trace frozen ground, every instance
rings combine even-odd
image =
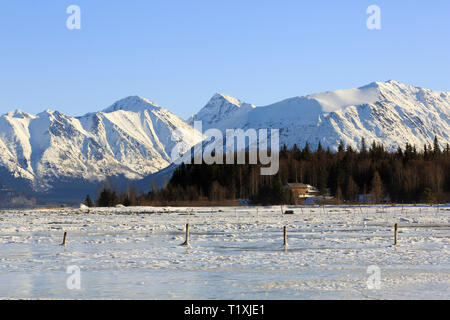
[[[380,206],[358,207],[293,207],[294,215],[282,215],[280,207],[253,207],[227,208],[193,208],[193,215],[186,215],[187,208],[98,208],[89,212],[78,209],[11,211],[0,212],[0,298],[61,298],[92,299],[96,298],[147,299],[450,299],[450,268],[449,257],[450,229],[450,206],[432,207],[426,206],[384,207]],[[67,266],[77,265],[81,271],[81,290],[68,290],[66,283],[68,277]],[[381,289],[368,289],[367,281],[371,275],[366,272],[370,265],[379,266]],[[190,247],[179,246],[184,240],[184,225],[190,223]],[[393,247],[394,223],[399,223],[398,245]],[[283,225],[288,227],[288,249],[283,248]],[[60,245],[64,231],[68,233],[66,247]]]

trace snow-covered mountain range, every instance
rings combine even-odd
[[[280,143],[291,147],[295,144],[302,148],[308,141],[313,148],[321,142],[322,146],[336,150],[341,140],[347,145],[357,149],[361,148],[361,138],[365,138],[367,144],[374,142],[381,143],[390,150],[396,150],[398,146],[403,147],[408,143],[422,149],[425,144],[433,143],[435,135],[443,147],[450,142],[450,92],[437,92],[400,83],[395,80],[385,82],[375,82],[357,89],[340,90],[287,99],[267,106],[257,107],[243,103],[239,100],[225,95],[215,95],[208,104],[187,121],[191,123],[195,120],[203,120],[203,127],[209,128],[213,127],[222,130],[237,128],[246,129],[275,128],[280,130]]]
[[[51,190],[57,181],[65,180],[69,182],[76,180],[91,182],[98,182],[110,177],[122,176],[130,180],[137,180],[167,167],[171,161],[171,151],[176,142],[172,138],[172,133],[176,130],[182,131],[187,149],[202,140],[201,132],[197,132],[182,119],[151,101],[137,96],[132,96],[119,101],[100,112],[90,113],[80,117],[69,117],[57,111],[48,110],[36,115],[17,110],[0,116],[0,165],[3,169],[0,177],[1,181],[18,179],[24,187],[28,185],[37,192]]]
[[[186,150],[203,140],[204,136],[192,127],[194,121],[202,121],[203,130],[216,127],[221,130],[241,128],[280,129],[280,144],[304,146],[307,140],[313,148],[321,141],[322,146],[336,150],[340,140],[355,148],[360,148],[362,136],[369,145],[374,140],[392,150],[409,143],[420,149],[426,144],[432,143],[435,135],[443,147],[450,142],[450,92],[439,92],[407,85],[395,81],[377,82],[356,89],[340,90],[291,98],[266,106],[257,107],[225,94],[216,94],[201,110],[186,121],[151,101],[137,96],[128,97],[99,112],[91,113],[78,117],[69,117],[57,111],[48,110],[36,115],[17,110],[0,116],[0,186],[17,190],[44,193],[50,193],[58,189],[70,190],[76,186],[82,194],[84,184],[96,185],[107,178],[120,177],[126,180],[150,182],[152,174],[161,179],[174,170],[166,169],[171,164],[171,152],[176,142],[172,137],[175,131],[181,132]]]

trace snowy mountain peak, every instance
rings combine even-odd
[[[130,96],[120,100],[116,102],[112,105],[101,112],[108,113],[120,110],[137,112],[147,110],[159,109],[162,108],[152,101],[148,99],[136,95],[134,96]]]
[[[333,112],[343,108],[356,105],[367,104],[373,103],[383,98],[380,89],[380,84],[376,82],[365,86],[358,88],[331,91],[309,95],[304,98],[315,100],[320,105],[323,112]]]
[[[226,102],[234,105],[237,107],[240,107],[242,103],[240,100],[232,96],[221,93],[217,93],[213,95],[213,96],[207,104],[208,105],[214,106],[214,105]]]
[[[248,103],[243,102],[237,98],[224,94],[220,93],[216,93],[208,102],[197,114],[193,116],[188,119],[188,124],[193,125],[194,121],[201,120],[203,125],[203,128],[206,129],[213,127],[215,123],[225,120],[230,118],[236,114],[243,114],[248,112],[256,106]]]
[[[16,110],[11,111],[6,114],[6,116],[14,118],[30,118],[34,117],[30,114],[20,109],[16,109]]]
[[[36,116],[41,117],[51,117],[53,115],[57,115],[61,114],[57,111],[51,109],[47,109],[37,114]]]

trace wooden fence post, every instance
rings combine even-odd
[[[398,224],[396,223],[394,227],[394,245],[397,245],[397,236],[398,228]]]
[[[285,225],[283,228],[283,234],[284,244],[284,248],[286,248],[288,246],[287,241],[287,228]]]
[[[67,245],[66,244],[66,242],[67,232],[64,232],[63,241],[61,244],[63,246]]]
[[[186,239],[184,243],[182,244],[185,246],[189,246],[189,224],[186,224]]]

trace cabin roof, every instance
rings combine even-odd
[[[287,183],[286,186],[290,188],[306,188],[310,187],[309,185],[301,183]]]

